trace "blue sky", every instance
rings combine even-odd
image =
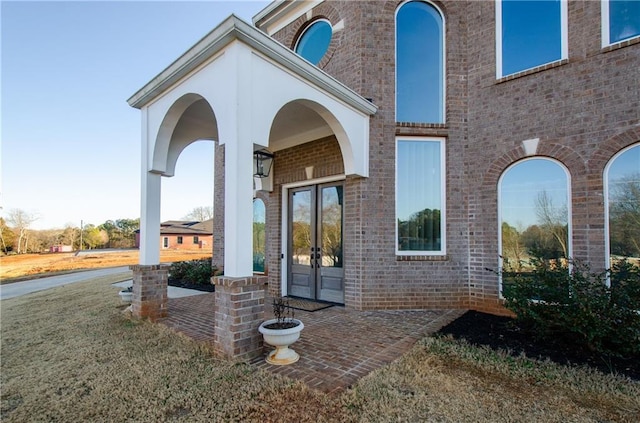
[[[10,209],[22,209],[39,217],[31,228],[39,229],[63,227],[67,224],[79,226],[81,221],[97,225],[111,219],[140,217],[140,111],[129,106],[126,101],[129,97],[233,12],[247,21],[270,2],[264,1],[209,1],[196,2],[150,2],[146,1],[98,2],[53,2],[1,1],[1,110],[1,204],[3,217]],[[179,219],[196,207],[213,205],[213,143],[197,142],[188,147],[179,158],[175,178],[163,178],[162,220]]]

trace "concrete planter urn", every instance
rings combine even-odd
[[[284,322],[280,319],[271,319],[262,323],[258,329],[263,335],[264,342],[277,348],[269,353],[266,359],[266,363],[277,365],[286,365],[296,363],[299,359],[299,354],[288,347],[299,339],[300,333],[304,327],[302,321],[292,318],[287,318]]]

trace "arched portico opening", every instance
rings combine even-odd
[[[287,102],[277,112],[272,121],[269,136],[269,150],[274,151],[281,150],[331,136],[335,137],[340,147],[345,170],[350,170],[354,168],[354,147],[345,130],[343,125],[334,114],[325,106],[312,100],[302,98]]]
[[[218,136],[217,120],[214,112],[208,101],[198,94],[192,93],[187,93],[175,101],[167,110],[160,125],[155,139],[151,144],[151,150],[148,154],[150,161],[149,171],[144,174],[142,211],[141,224],[140,264],[145,265],[159,264],[160,236],[158,229],[160,225],[161,195],[161,176],[174,177],[177,160],[184,149],[194,142],[201,140],[216,140]]]
[[[353,146],[341,123],[331,111],[317,102],[307,99],[296,99],[283,105],[274,116],[269,134],[269,150],[275,153],[275,174],[272,197],[267,210],[267,231],[271,240],[278,240],[269,243],[272,248],[267,251],[267,260],[272,271],[269,275],[269,290],[272,295],[292,295],[309,299],[344,303],[344,265],[345,247],[343,231],[345,227],[345,186],[346,170],[353,167]]]
[[[160,265],[160,231],[162,176],[170,177],[174,175],[178,158],[185,148],[199,140],[214,140],[218,138],[217,120],[209,103],[200,94],[186,93],[169,106],[162,117],[156,136],[146,133],[149,137],[143,145],[143,158],[140,239],[140,265],[132,267],[134,275],[132,311],[134,316],[149,318],[153,320],[167,316],[167,267]],[[207,177],[214,178],[210,173]],[[143,133],[148,129],[143,127]],[[214,248],[212,242],[209,248]]]

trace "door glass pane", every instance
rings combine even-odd
[[[292,196],[292,264],[303,264],[310,265],[311,261],[310,255],[311,251],[311,191],[306,190],[302,191],[294,192]]]
[[[326,187],[322,189],[322,208],[321,225],[322,245],[321,249],[322,255],[322,267],[337,267],[341,268],[343,264],[342,235],[342,220],[343,190],[343,186],[333,186],[331,187]]]

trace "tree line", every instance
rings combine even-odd
[[[20,209],[10,209],[4,218],[0,217],[0,253],[9,254],[38,253],[48,251],[55,246],[70,246],[72,250],[106,248],[135,248],[135,232],[140,226],[140,218],[108,220],[99,225],[88,223],[80,227],[69,224],[62,229],[32,230],[31,225],[37,220],[37,216]],[[213,206],[200,206],[191,210],[183,219],[188,220],[204,221],[213,218]]]
[[[72,250],[106,248],[130,248],[135,247],[135,231],[139,228],[140,218],[108,220],[99,225],[89,223],[80,227],[69,224],[62,229],[33,230],[29,227],[38,219],[33,215],[19,209],[13,209],[8,212],[6,218],[0,218],[0,251],[5,254],[39,253],[49,251],[52,246],[70,246]]]

